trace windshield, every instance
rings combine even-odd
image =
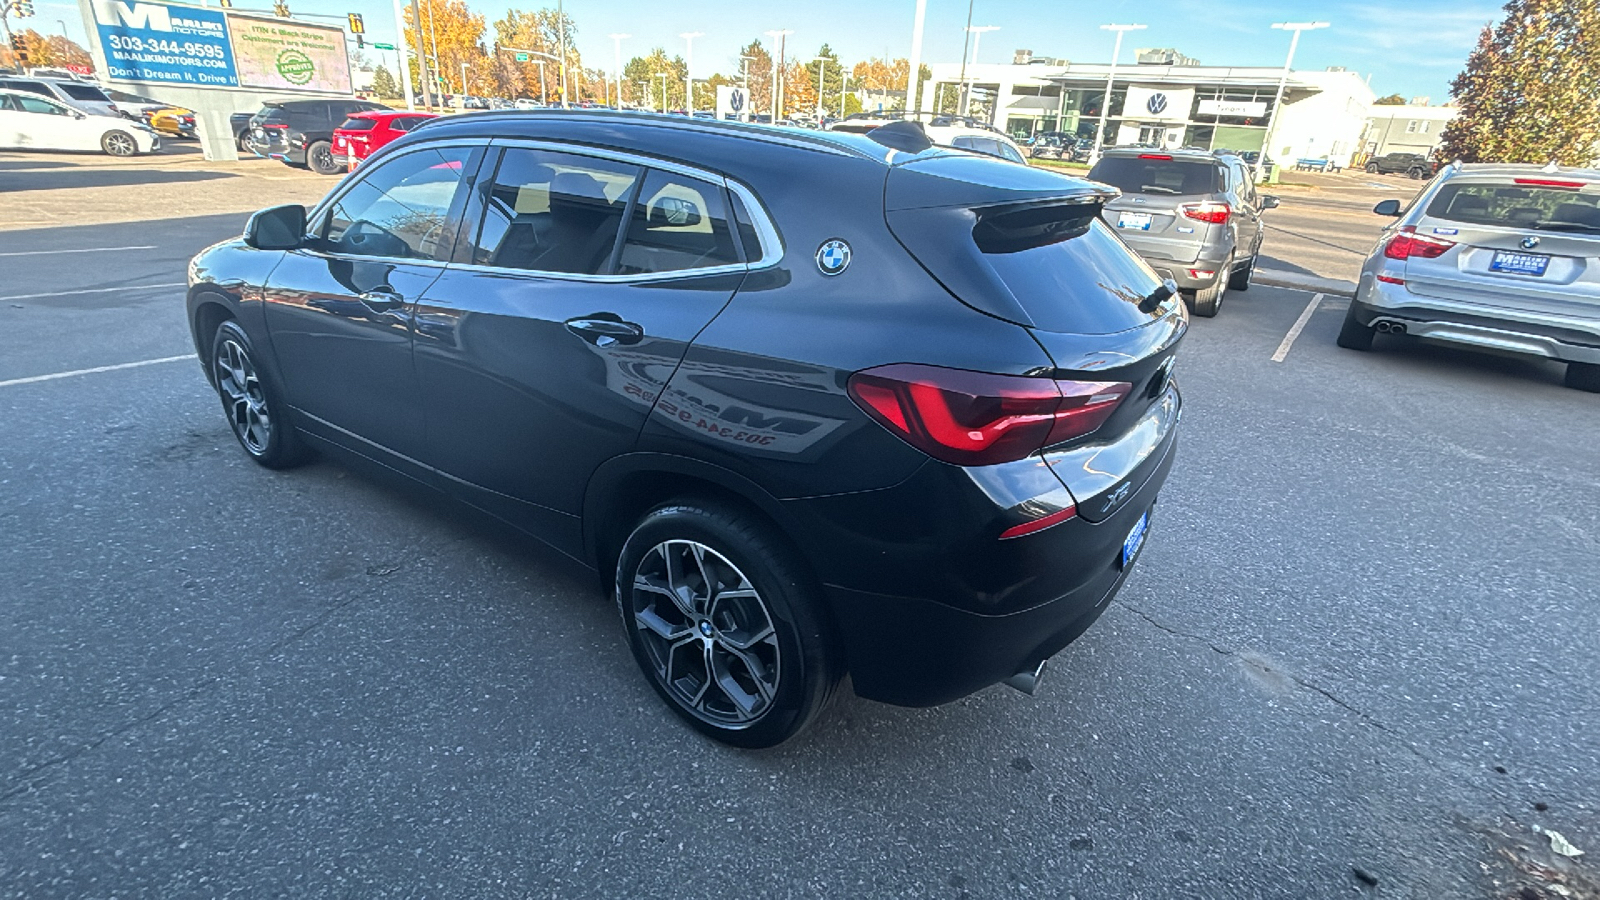
[[[1428,205],[1426,212],[1429,217],[1468,224],[1527,229],[1600,233],[1600,184],[1591,184],[1579,190],[1569,188],[1520,185],[1515,183],[1459,183],[1445,185]]]
[[[1127,193],[1175,195],[1190,195],[1214,193],[1222,190],[1221,168],[1215,162],[1178,160],[1158,154],[1136,156],[1109,156],[1101,159],[1089,173],[1089,179],[1112,185]]]

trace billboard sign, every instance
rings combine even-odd
[[[98,38],[103,49],[110,79],[190,86],[236,87],[238,83],[226,20],[221,12],[201,8],[119,0],[93,0],[91,5]]]
[[[342,29],[279,19],[273,19],[227,14],[239,86],[265,89],[347,94],[351,92],[351,73]]]
[[[228,11],[140,0],[87,0],[110,80],[154,83],[188,87],[254,88],[291,92],[351,94],[352,77],[342,29],[279,18],[244,15]]]

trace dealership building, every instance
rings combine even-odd
[[[1362,77],[1344,69],[1289,71],[1272,148],[1264,148],[1274,99],[1283,71],[1281,67],[1209,67],[1172,50],[1139,50],[1136,62],[1115,67],[1108,114],[1101,113],[1110,66],[1036,58],[1028,51],[1017,51],[1012,64],[968,64],[964,71],[970,113],[1017,137],[1057,131],[1093,139],[1104,118],[1106,143],[1260,151],[1275,159],[1324,158],[1346,165],[1354,154],[1366,151],[1367,118],[1375,95]],[[949,109],[962,98],[963,67],[959,64],[930,64],[932,89],[923,92],[924,110]]]

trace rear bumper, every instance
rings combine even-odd
[[[1370,328],[1380,323],[1404,326],[1405,334],[1497,352],[1510,353],[1568,362],[1600,363],[1600,320],[1576,320],[1420,295],[1409,291],[1406,286],[1378,282],[1370,271],[1364,273],[1351,307],[1357,322]]]
[[[1016,463],[970,470],[931,462],[896,488],[862,494],[783,501],[799,521],[804,548],[822,579],[857,695],[902,706],[929,706],[949,702],[1036,666],[1084,632],[1103,611],[1132,568],[1122,566],[1122,547],[1141,518],[1152,510],[1176,455],[1176,391],[1168,426],[1148,452],[1122,458],[1132,468],[1122,482],[1130,487],[1108,512],[1096,501],[1093,522],[1083,514],[1036,533],[1002,540],[998,535],[1013,524],[1032,520],[1072,500],[1055,468],[1036,457]],[[1147,441],[1147,436],[1130,433],[1130,441]]]

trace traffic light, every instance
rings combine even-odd
[[[287,3],[282,0],[277,0],[274,5],[274,12],[278,17],[287,18],[291,17],[290,11]]]
[[[14,9],[18,18],[26,18],[34,16],[33,0],[17,0]]]
[[[233,7],[233,0],[219,0],[221,8],[230,9]]]
[[[357,35],[364,35],[364,24],[362,15],[358,13],[347,13],[350,33]]]
[[[30,61],[26,40],[22,34],[13,34],[11,38],[11,47],[17,58],[19,67],[26,68]]]

